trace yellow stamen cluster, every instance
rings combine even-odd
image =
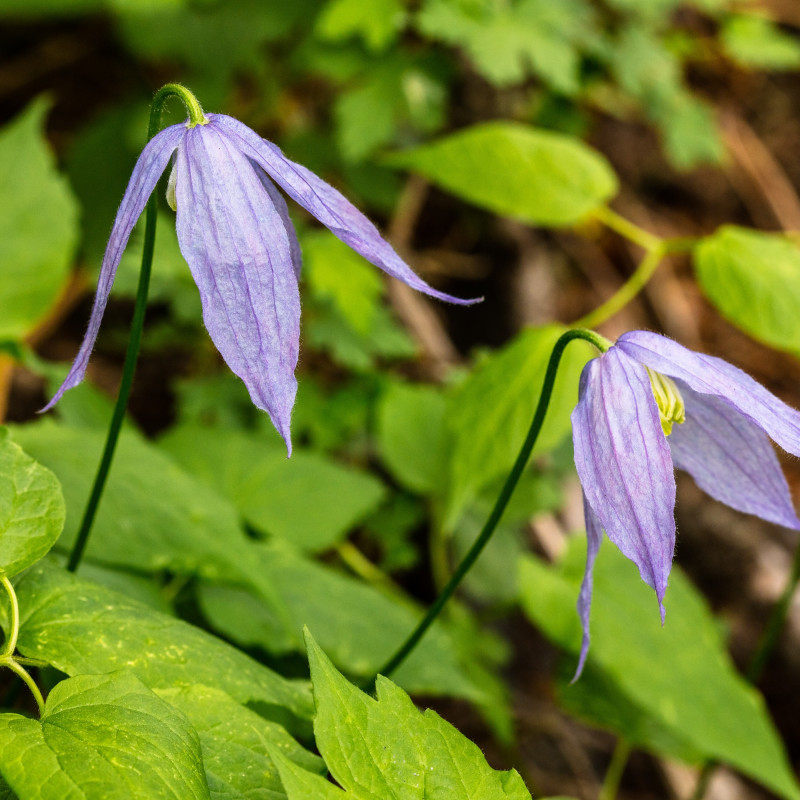
[[[674,423],[680,424],[685,421],[685,405],[679,390],[674,381],[670,378],[646,367],[647,372],[650,379],[652,389],[659,411],[661,425],[665,436],[669,436]]]

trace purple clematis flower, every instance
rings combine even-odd
[[[739,369],[718,358],[698,354],[665,337],[651,332],[635,331],[623,335],[607,352],[587,363],[581,376],[579,401],[572,415],[575,463],[583,489],[588,543],[586,569],[577,606],[584,632],[576,679],[583,669],[589,645],[589,617],[592,589],[592,570],[604,530],[613,543],[638,566],[641,578],[655,590],[664,621],[663,603],[675,545],[675,466],[690,473],[700,488],[728,506],[791,529],[800,530],[800,523],[770,438],[788,452],[800,456],[800,415]]]
[[[87,333],[69,374],[44,411],[52,407],[67,390],[82,382],[118,265],[130,235],[162,173],[175,157],[166,195],[177,212],[177,234],[180,247],[200,291],[204,321],[211,338],[231,370],[243,380],[255,405],[268,413],[291,453],[290,418],[297,387],[294,371],[298,360],[300,309],[298,284],[301,262],[300,249],[284,200],[273,181],[352,249],[390,275],[431,296],[456,304],[471,304],[479,300],[461,300],[434,289],[413,272],[381,236],[375,226],[340,193],[304,167],[286,158],[278,147],[228,115],[207,114],[199,125],[184,123],[165,128],[149,141],[138,159],[116,217],[104,257]]]

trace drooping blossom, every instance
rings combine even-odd
[[[577,605],[584,633],[576,678],[581,674],[588,650],[592,571],[604,530],[616,547],[637,565],[642,579],[655,590],[664,623],[663,602],[676,543],[674,467],[687,471],[707,494],[735,509],[791,529],[800,530],[800,523],[770,438],[787,452],[800,456],[800,413],[785,404],[744,372],[721,359],[693,352],[672,340],[652,332],[636,331],[623,335],[607,352],[587,363],[581,378],[578,403],[572,415],[575,462],[583,490],[588,542],[586,568]]]
[[[372,223],[338,191],[304,167],[286,158],[278,147],[232,117],[208,113],[200,124],[179,123],[164,129],[148,142],[135,166],[116,217],[104,257],[87,332],[69,374],[44,411],[53,406],[66,391],[82,382],[116,272],[130,235],[162,173],[175,157],[166,196],[177,213],[176,226],[179,245],[200,292],[204,322],[213,342],[232,371],[243,380],[255,405],[268,413],[291,453],[290,418],[297,387],[294,374],[299,352],[300,301],[298,288],[301,260],[299,244],[278,186],[352,249],[390,275],[429,295],[456,304],[471,304],[479,300],[462,300],[431,288],[397,254]]]

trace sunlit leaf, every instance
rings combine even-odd
[[[67,277],[78,238],[78,213],[77,204],[64,177],[57,172],[53,156],[42,132],[49,103],[39,98],[19,116],[0,131],[0,281],[0,339],[20,339],[33,328],[56,300]]]
[[[40,721],[10,713],[0,714],[0,772],[19,797],[46,800],[93,800],[101,797],[110,800],[148,800],[155,797],[178,797],[192,800],[210,797],[204,773],[198,736],[184,714],[160,698],[130,672],[120,671],[105,675],[83,675],[62,681],[51,691]]]
[[[64,525],[65,507],[60,485],[53,473],[35,461],[10,439],[6,428],[0,427],[0,516],[0,572],[12,577],[43,557],[56,542]]]
[[[617,178],[605,159],[578,139],[512,122],[491,122],[474,126],[414,150],[393,154],[386,159],[389,164],[411,169],[458,196],[492,211],[531,223],[560,226],[576,223],[612,197],[617,191]]]

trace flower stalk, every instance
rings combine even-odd
[[[77,535],[68,559],[67,570],[75,572],[82,559],[106,483],[126,411],[141,343],[153,258],[157,216],[157,203],[154,195],[147,201],[142,259],[133,316],[121,381],[103,452]],[[148,142],[158,133],[164,103],[170,97],[178,97],[186,106],[189,116],[189,125],[205,124],[205,117],[198,101],[186,88],[176,84],[167,84],[156,93],[152,104],[148,127]]]
[[[15,657],[14,653],[16,649],[19,633],[20,623],[18,600],[13,586],[7,575],[0,573],[0,583],[8,595],[10,607],[9,620],[9,629],[0,659],[0,668],[7,667],[19,677],[28,687],[36,700],[40,717],[44,711],[44,701],[41,692],[33,679],[19,662],[23,662],[35,665],[42,665],[37,660],[20,657]]]
[[[605,352],[611,345],[605,338],[592,331],[583,329],[573,329],[564,333],[557,341],[552,351],[543,382],[541,394],[528,432],[516,460],[487,520],[478,536],[432,605],[406,640],[365,685],[372,686],[377,675],[389,676],[408,658],[456,590],[491,538],[507,506],[526,465],[540,433],[549,405],[558,369],[564,350],[572,340],[581,339],[590,342],[601,352]]]

